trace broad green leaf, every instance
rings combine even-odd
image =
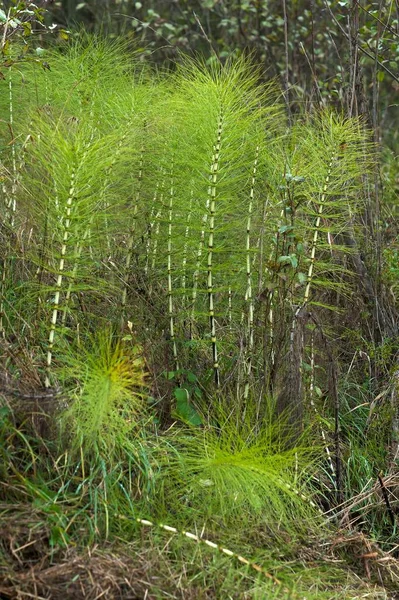
[[[189,424],[194,426],[198,426],[202,425],[202,420],[199,414],[192,405],[189,401],[189,392],[184,388],[177,388],[173,391],[177,401],[176,412],[177,416],[183,421]]]

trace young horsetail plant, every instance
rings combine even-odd
[[[88,247],[102,240],[108,208],[104,207],[104,197],[103,174],[112,166],[119,139],[115,134],[94,138],[92,129],[79,124],[73,129],[61,121],[54,123],[41,119],[36,124],[37,143],[31,145],[25,179],[29,192],[28,198],[29,210],[35,219],[34,227],[43,234],[43,239],[47,240],[45,248],[40,248],[39,255],[31,248],[31,259],[45,274],[38,283],[32,282],[32,290],[42,297],[49,296],[52,306],[49,328],[45,384],[48,388],[51,383],[51,367],[59,313],[66,310],[65,301],[71,293],[102,289],[103,282],[94,276],[93,261]],[[116,208],[115,197],[111,196],[108,188],[108,202]],[[46,159],[47,154],[53,155],[50,163]]]
[[[114,448],[118,451],[129,438],[138,421],[144,415],[143,394],[145,387],[146,370],[141,348],[132,340],[120,341],[109,328],[93,336],[89,336],[80,351],[76,351],[76,355],[68,355],[62,375],[67,380],[71,376],[77,379],[79,383],[72,397],[70,406],[62,415],[63,426],[73,449],[78,453],[82,447],[85,454],[99,451],[110,458]]]
[[[259,147],[256,147],[254,163],[253,167],[248,208],[248,213],[246,239],[246,251],[247,287],[245,298],[248,304],[248,317],[247,346],[248,344],[246,355],[246,378],[244,390],[244,400],[248,399],[252,364],[252,354],[254,346],[254,334],[253,330],[254,324],[254,312],[251,263],[251,223],[254,198],[254,190],[256,181],[259,157]]]
[[[249,401],[244,421],[240,416],[237,420],[231,411],[225,414],[223,406],[215,401],[211,415],[218,420],[218,425],[210,425],[202,430],[190,428],[182,435],[171,434],[165,438],[165,445],[159,458],[161,465],[159,476],[166,510],[178,504],[183,515],[188,506],[191,511],[197,511],[204,515],[204,509],[209,520],[221,520],[228,528],[238,518],[267,523],[267,527],[276,534],[281,528],[298,533],[305,523],[319,518],[320,512],[306,490],[307,473],[315,466],[311,463],[316,456],[301,440],[295,448],[287,449],[284,419],[272,421],[271,414],[266,418],[263,428],[257,432],[253,429],[252,421],[254,404]],[[291,517],[300,513],[304,519],[303,523],[294,522]],[[293,476],[295,469],[297,473],[295,484]]]
[[[209,206],[210,215],[209,222],[208,254],[207,263],[207,286],[209,306],[210,331],[213,357],[213,366],[216,384],[218,387],[220,383],[217,344],[214,303],[213,276],[212,266],[214,243],[215,222],[216,202],[216,195],[219,172],[218,174],[222,140],[223,126],[223,113],[221,108],[218,120],[216,139],[213,158],[211,165],[211,180],[209,190],[210,197]]]

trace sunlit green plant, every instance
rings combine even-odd
[[[146,374],[145,363],[140,346],[130,344],[113,336],[111,330],[105,330],[89,338],[84,348],[76,350],[67,360],[67,365],[64,369],[64,376],[67,380],[72,378],[77,380],[75,391],[69,397],[70,406],[62,417],[70,443],[76,449],[82,447],[85,453],[97,449],[109,458],[115,448],[123,446],[124,442],[135,435],[134,431],[145,415],[145,378]]]
[[[163,501],[167,510],[175,510],[178,505],[182,516],[191,513],[199,518],[207,518],[233,528],[236,519],[264,525],[278,536],[279,531],[299,531],[318,521],[318,510],[306,486],[306,482],[314,466],[317,450],[300,441],[295,447],[289,447],[286,424],[282,421],[265,419],[263,424],[258,427],[252,425],[253,412],[248,405],[246,417],[238,417],[233,408],[229,413],[215,403],[209,415],[209,424],[203,428],[191,427],[173,433],[165,438],[164,451],[159,458],[159,475]],[[154,506],[159,506],[159,496]]]

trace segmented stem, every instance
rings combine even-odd
[[[216,201],[219,167],[223,125],[223,113],[221,109],[218,120],[217,139],[213,159],[211,166],[211,183],[209,191],[210,193],[209,218],[208,256],[207,265],[207,285],[209,309],[209,315],[213,360],[213,366],[216,386],[219,386],[220,380],[216,331],[216,326],[214,310],[213,270],[213,259],[214,239],[215,223]]]
[[[246,234],[246,253],[247,287],[245,299],[248,305],[248,322],[247,329],[248,344],[246,350],[246,379],[244,389],[244,399],[247,399],[249,394],[250,379],[252,368],[252,358],[254,346],[254,330],[253,326],[254,322],[254,306],[252,288],[251,254],[250,236],[251,232],[251,223],[254,198],[254,193],[259,156],[259,148],[257,145],[256,149],[251,182],[249,198]]]
[[[4,299],[6,286],[7,270],[7,258],[6,257],[1,261],[2,275],[1,274],[0,289],[0,335],[5,338],[4,315],[5,317]]]
[[[270,354],[270,365],[273,370],[275,362],[274,339],[274,292],[275,291],[271,290],[268,295],[268,314],[269,332]]]
[[[156,269],[155,268],[157,253],[159,237],[160,228],[162,212],[162,208],[164,208],[164,197],[165,179],[166,171],[163,167],[161,170],[160,197],[160,204],[161,208],[158,212],[156,216],[157,222],[155,230],[155,236],[152,254],[152,270]]]
[[[197,296],[200,267],[205,238],[205,229],[208,218],[208,214],[210,203],[209,194],[208,196],[206,206],[206,211],[202,218],[202,227],[200,236],[200,240],[198,246],[196,258],[196,264],[195,269],[193,275],[193,282],[191,302],[190,334],[190,339],[192,339],[193,333],[193,326],[195,319],[195,308]]]
[[[161,211],[158,211],[156,218],[157,220],[155,230],[155,236],[153,248],[152,253],[152,262],[151,267],[153,271],[155,268],[156,259],[157,253],[158,243],[160,228],[161,221],[160,220],[162,213]],[[161,193],[160,200],[161,198],[161,203],[163,200],[163,193]]]
[[[58,269],[58,273],[55,292],[53,302],[53,307],[48,344],[46,368],[45,386],[46,388],[50,387],[50,378],[52,359],[52,354],[54,343],[55,333],[59,308],[60,295],[62,286],[66,252],[70,231],[72,208],[75,197],[76,183],[76,168],[74,167],[72,171],[71,176],[68,197],[66,201],[66,214],[64,224],[64,228],[63,239],[61,249],[61,256]]]
[[[169,198],[168,223],[167,252],[167,262],[168,284],[168,312],[169,316],[170,338],[172,346],[173,356],[176,370],[179,371],[179,366],[177,348],[175,334],[174,311],[173,300],[172,277],[172,234],[173,212],[174,188],[173,169],[173,165],[172,163],[171,174],[171,178]]]
[[[319,413],[315,404],[314,400],[315,378],[315,363],[314,342],[313,333],[311,336],[311,345],[310,368],[311,366],[310,375],[310,383],[309,387],[310,397],[310,403],[317,417],[319,417]],[[334,480],[336,479],[335,469],[332,456],[324,429],[319,420],[319,427],[324,446],[326,452],[327,458],[332,475]]]
[[[16,209],[16,200],[17,178],[16,151],[13,128],[14,126],[13,89],[12,74],[12,69],[10,66],[9,73],[9,122],[12,139],[11,142],[12,175],[11,188],[11,198],[9,199],[8,210],[10,211],[10,215],[9,220],[12,228],[14,224]]]
[[[309,300],[311,286],[313,279],[314,266],[319,232],[323,211],[327,190],[329,186],[330,179],[333,165],[337,154],[334,152],[331,158],[329,165],[322,192],[321,198],[319,203],[315,225],[311,251],[310,262],[307,277],[307,284],[305,290],[301,308],[307,304]]]
[[[232,332],[232,291],[231,286],[229,286],[228,291],[228,315],[229,331]]]
[[[5,297],[11,250],[10,239],[10,234],[14,227],[16,207],[17,173],[16,156],[16,152],[13,127],[14,123],[13,106],[13,90],[12,69],[10,66],[8,83],[9,93],[9,124],[11,135],[11,188],[9,193],[6,184],[2,184],[2,188],[5,200],[5,217],[6,227],[10,229],[7,233],[7,249],[1,263],[2,273],[0,283],[0,335],[5,336],[4,319],[5,312],[4,305],[4,297]]]
[[[81,241],[77,244],[75,252],[75,259],[65,298],[64,310],[62,316],[62,324],[65,325],[69,305],[73,287],[73,282],[75,281],[85,241],[90,237],[92,223],[93,224],[95,216],[94,211],[89,220]],[[104,197],[109,185],[111,173],[120,155],[124,141],[126,140],[127,134],[126,132],[120,139],[117,147],[113,156],[112,162],[106,170],[105,176],[100,195],[99,203],[102,208],[107,209],[106,202],[104,202]],[[105,223],[107,246],[110,248],[108,232],[108,226],[107,219],[105,216]],[[93,129],[88,145],[87,143],[86,151],[88,149],[93,139],[94,133]]]
[[[63,313],[62,314],[62,325],[65,326],[67,314],[72,293],[73,286],[73,282],[75,281],[78,269],[79,263],[83,249],[83,245],[89,236],[90,226],[92,222],[93,218],[91,218],[89,224],[84,233],[82,238],[82,242],[77,245],[75,249],[75,261],[73,267],[71,276],[69,280],[68,287],[65,297]]]
[[[157,199],[158,192],[159,186],[159,181],[157,181],[156,186],[154,193],[153,199],[153,203],[150,214],[150,220],[147,226],[146,239],[146,257],[145,261],[144,270],[145,275],[149,274],[148,273],[149,267],[149,260],[150,254],[152,233],[155,223],[159,217],[160,211],[155,212],[155,207]]]
[[[187,272],[186,274],[187,266],[187,260],[188,240],[189,236],[192,206],[193,200],[193,190],[191,191],[189,207],[187,215],[185,231],[183,251],[182,264],[182,280],[181,278],[183,297],[183,306],[186,307],[186,288]]]

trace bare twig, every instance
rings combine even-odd
[[[376,60],[377,64],[381,68],[394,80],[399,84],[399,76],[397,76],[385,65],[374,56],[366,50],[359,44],[358,49],[365,55],[369,57],[372,61]],[[341,32],[347,40],[350,40],[350,36],[348,34],[336,18],[331,8],[326,0],[324,0],[325,5],[329,12],[331,17],[335,23],[339,28]]]

